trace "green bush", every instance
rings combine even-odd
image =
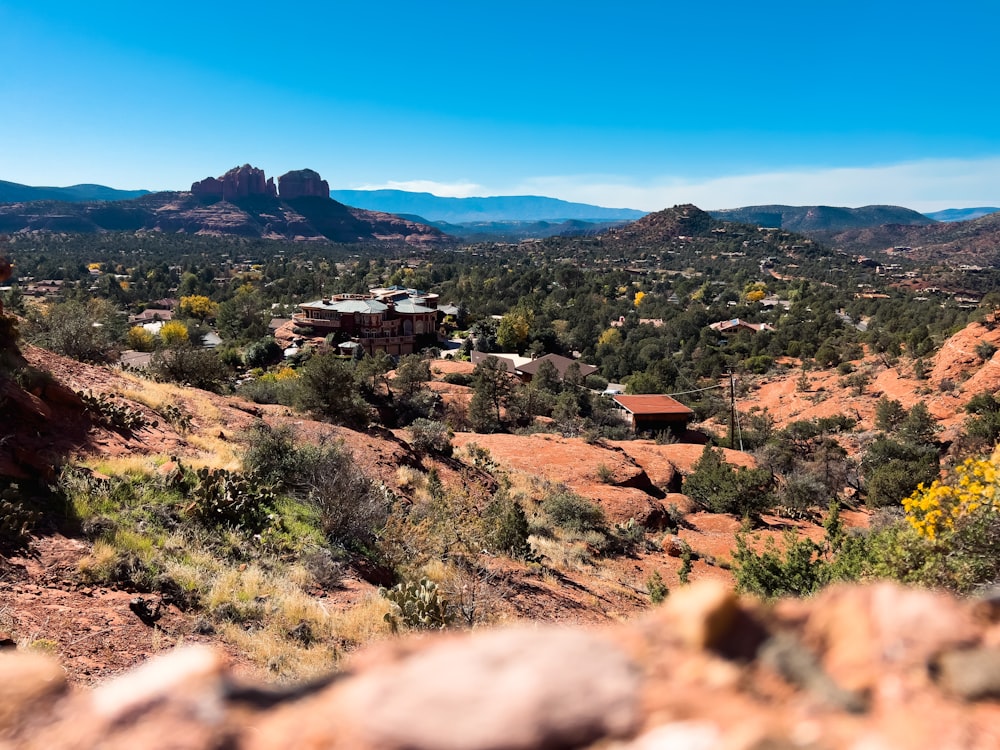
[[[646,582],[646,587],[652,603],[657,605],[663,602],[670,593],[659,571],[655,569]]]
[[[694,466],[691,474],[684,479],[682,489],[690,498],[712,512],[733,514],[756,519],[773,504],[772,490],[775,479],[768,469],[748,469],[744,467],[734,468],[724,460],[724,455],[721,450],[706,446],[701,456]]]
[[[549,496],[541,503],[541,508],[555,526],[565,530],[580,533],[588,531],[603,531],[605,527],[605,518],[602,509],[592,502],[568,490],[563,490]]]
[[[521,504],[501,491],[490,503],[483,514],[484,534],[490,552],[507,555],[514,558],[525,559],[531,557],[531,548],[528,542],[529,532],[529,523]]]
[[[448,456],[452,455],[451,432],[447,425],[437,421],[420,418],[415,420],[409,427],[410,443],[413,449],[419,452],[432,453]]]

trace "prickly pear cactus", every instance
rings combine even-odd
[[[419,581],[408,581],[398,584],[390,589],[380,588],[380,594],[392,603],[394,610],[383,617],[396,631],[401,623],[410,628],[425,629],[442,629],[448,626],[451,620],[446,599],[442,597],[436,584],[428,579],[424,578]]]

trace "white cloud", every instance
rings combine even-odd
[[[882,166],[800,169],[726,176],[700,180],[677,177],[664,177],[641,183],[626,177],[605,175],[556,176],[530,178],[500,194],[540,194],[574,201],[613,207],[629,207],[652,211],[683,203],[692,203],[704,209],[714,209],[767,204],[857,206],[876,204],[902,205],[922,212],[954,207],[1000,206],[1000,156],[975,160],[935,159]]]
[[[377,184],[365,185],[353,188],[359,190],[376,190],[387,189],[414,192],[426,192],[441,197],[470,197],[484,194],[482,186],[469,182],[446,183],[427,180],[413,180],[409,181],[389,181],[383,184]]]

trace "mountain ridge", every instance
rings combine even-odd
[[[648,212],[624,208],[608,208],[541,196],[498,196],[458,198],[436,196],[430,193],[383,189],[385,190],[330,190],[331,197],[340,202],[361,208],[396,214],[419,215],[429,221],[441,221],[453,224],[505,221],[537,221],[560,222],[570,220],[582,220],[594,222],[633,220],[641,218]]]
[[[855,208],[824,206],[793,206],[774,204],[708,211],[714,218],[741,223],[753,224],[799,232],[822,231],[840,231],[892,224],[907,225],[923,225],[935,223],[933,219],[905,207],[886,205],[872,205]]]
[[[68,202],[115,201],[134,199],[150,193],[148,190],[122,190],[97,184],[86,183],[63,187],[36,187],[0,180],[0,203],[15,203],[42,200],[52,200]]]

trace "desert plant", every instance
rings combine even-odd
[[[246,475],[224,469],[201,468],[196,472],[197,482],[191,489],[191,502],[187,509],[190,514],[207,525],[219,525],[254,532],[260,532],[271,519],[275,497],[271,490],[261,486]]]
[[[451,432],[445,423],[421,418],[414,421],[408,428],[411,446],[419,452],[434,453],[447,456],[452,455]]]
[[[602,531],[605,526],[604,514],[600,507],[588,500],[568,490],[562,490],[551,494],[542,501],[541,507],[543,511],[557,527],[573,532]]]
[[[773,475],[766,469],[748,469],[742,466],[735,469],[725,461],[722,451],[706,446],[701,456],[695,464],[692,472],[684,479],[682,490],[692,499],[713,512],[729,513],[754,519],[771,506],[773,500],[771,492],[774,481]]]
[[[655,569],[652,574],[647,578],[646,587],[652,603],[655,605],[662,603],[669,595],[669,591],[659,571]]]
[[[16,547],[25,543],[34,527],[40,519],[41,515],[29,507],[28,499],[20,486],[16,483],[8,480],[5,487],[0,490],[0,546]]]
[[[385,621],[397,632],[401,623],[407,627],[421,629],[443,629],[450,624],[451,618],[448,612],[448,602],[440,595],[437,584],[426,578],[416,581],[405,581],[396,585],[389,589],[380,588],[379,593],[393,604],[393,612],[384,614]]]
[[[149,421],[142,412],[135,409],[107,394],[100,394],[96,395],[89,390],[78,393],[86,410],[97,422],[119,432],[134,433],[150,425]],[[157,426],[155,422],[151,426]]]

